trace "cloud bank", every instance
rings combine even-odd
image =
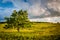
[[[52,16],[54,19],[53,22],[56,18],[53,17],[57,17],[57,20],[60,19],[60,18],[58,18],[60,16],[60,0],[3,0],[2,3],[11,2],[13,4],[13,7],[10,7],[10,8],[2,8],[2,7],[0,7],[0,15],[4,16],[5,15],[5,16],[11,15],[12,12],[13,10],[17,10],[17,11],[21,9],[23,9],[23,10],[28,10],[29,16],[30,19],[36,19],[39,18],[40,19],[42,18],[44,21],[47,21],[45,19],[47,19],[46,17],[49,17],[49,18],[52,19]],[[49,21],[52,21],[52,20],[49,20]],[[45,19],[43,19],[44,17]],[[3,10],[3,13],[2,10]],[[50,17],[51,17],[51,18]]]

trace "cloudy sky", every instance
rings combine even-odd
[[[60,20],[60,0],[0,0],[0,21],[4,19],[5,16],[10,16],[13,10],[17,10],[17,11],[21,9],[26,10],[27,10],[29,15],[28,15],[30,20],[33,21],[42,21],[55,22],[59,22]]]

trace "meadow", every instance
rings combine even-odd
[[[31,27],[20,28],[20,32],[19,32],[15,29],[6,29],[2,28],[4,27],[6,23],[0,23],[0,40],[59,40],[60,36],[60,23],[56,23],[44,22],[31,22]]]

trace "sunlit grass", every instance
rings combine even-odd
[[[44,35],[48,34],[47,35],[51,34],[55,34],[56,30],[57,32],[57,27],[58,27],[56,23],[34,23],[30,26],[32,27],[24,28],[20,28],[20,32],[21,32],[25,33],[23,32],[28,33],[26,32],[30,33],[30,32],[34,33],[34,32],[38,34]],[[2,28],[6,25],[4,24],[0,24],[0,32],[18,32],[17,29],[6,29]],[[59,29],[58,30],[60,33]],[[60,25],[59,24],[59,26],[60,26]]]
[[[53,40],[54,39],[55,40],[56,38],[57,40],[60,34],[60,24],[54,23],[32,23],[31,27],[26,28],[28,27],[22,28],[20,28],[20,32],[18,32],[16,28],[14,29],[6,29],[2,28],[4,27],[6,23],[2,24],[0,24],[0,39],[2,40],[6,40],[4,39],[9,40],[15,40],[13,39],[20,40],[24,40],[22,39],[27,40],[38,40],[36,39],[40,40],[38,39],[45,40]]]

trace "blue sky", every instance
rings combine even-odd
[[[0,2],[0,7],[6,8],[13,7],[14,7],[12,2],[7,2],[3,3],[2,0]]]
[[[0,0],[0,20],[3,20],[4,18],[4,16],[9,16],[10,14],[9,15],[7,9],[12,8],[14,7],[13,3],[9,1],[7,2],[3,2],[3,0]]]
[[[44,19],[48,17],[48,20],[47,21],[49,20],[49,21],[52,21],[50,19],[52,19],[53,20],[53,18],[52,17],[57,17],[57,19],[54,19],[54,21],[60,19],[59,17],[60,17],[60,1],[59,0],[0,0],[0,20],[3,20],[5,16],[10,16],[13,11],[13,10],[17,10],[17,11],[19,10],[22,9],[22,10],[27,10],[28,11],[28,15],[30,19],[34,19],[35,20],[35,19],[39,19],[40,20],[42,17],[45,22],[46,19]],[[50,19],[49,19],[50,18]]]

